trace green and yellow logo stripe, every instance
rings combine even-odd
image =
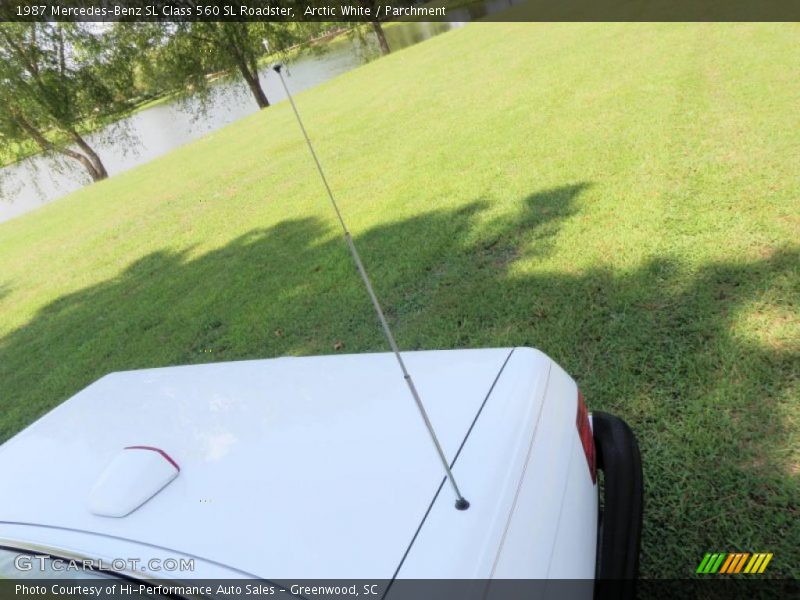
[[[706,553],[696,571],[697,574],[735,574],[739,573],[752,574],[762,574],[773,557],[773,553],[748,553]]]

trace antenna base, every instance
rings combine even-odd
[[[456,500],[455,504],[455,508],[462,511],[467,510],[470,506],[470,504],[465,498],[461,497]]]

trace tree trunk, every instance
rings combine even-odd
[[[262,109],[271,106],[261,85],[257,70],[250,71],[250,69],[245,65],[240,64],[239,69],[247,83],[258,105],[259,109]]]
[[[377,38],[383,55],[386,55],[390,53],[390,49],[384,32],[381,23],[376,20],[372,22],[373,29]]]
[[[64,148],[55,148],[56,151],[76,160],[82,164],[89,174],[94,182],[107,178],[108,176],[104,168],[102,171],[98,171],[92,161],[83,154]]]
[[[78,161],[87,171],[94,182],[107,178],[108,175],[102,163],[96,154],[77,133],[71,132],[80,139],[82,149],[87,150],[89,155],[94,157],[96,163],[85,155],[67,148],[56,146],[51,142],[33,125],[19,113],[12,113],[14,118],[17,122],[40,147],[43,151],[57,152]]]
[[[107,178],[108,174],[100,158],[84,139],[76,131],[72,131],[71,134],[76,143],[93,165],[97,176],[93,176],[93,180],[96,181]]]
[[[234,62],[248,85],[259,108],[261,109],[271,106],[261,85],[258,73],[257,57],[248,49],[248,45],[242,36],[245,31],[236,23],[217,23],[217,31],[221,38],[224,45],[234,58]]]

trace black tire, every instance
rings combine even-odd
[[[636,597],[636,580],[638,576],[643,507],[643,481],[640,452],[636,438],[628,425],[618,417],[602,412],[593,412],[592,417],[597,467],[604,475],[603,511],[599,512],[595,598],[599,600],[605,598],[632,599]]]

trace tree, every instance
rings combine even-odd
[[[381,23],[377,20],[373,20],[372,23],[373,30],[378,40],[381,50],[382,54],[386,55],[390,53],[390,49],[383,29]]]
[[[8,141],[23,145],[33,143],[46,153],[62,155],[75,160],[83,166],[94,181],[106,178],[108,173],[100,158],[80,132],[97,128],[115,121],[129,107],[126,97],[130,83],[130,71],[127,58],[107,46],[101,28],[71,23],[0,23],[0,135]]]
[[[164,91],[190,91],[199,95],[203,99],[208,98],[210,73],[238,71],[247,84],[259,108],[264,108],[270,105],[259,75],[259,59],[267,53],[265,41],[273,53],[284,50],[299,40],[301,31],[289,23],[251,22],[240,23],[224,22],[181,22],[175,23],[139,24],[139,42],[142,47],[156,50],[151,56],[149,72]]]
[[[379,20],[373,19],[371,23],[374,33],[378,41],[379,46],[383,55],[386,55],[390,53],[390,48],[382,26]],[[378,5],[377,0],[360,0],[362,6],[371,9],[373,14],[377,13]]]

